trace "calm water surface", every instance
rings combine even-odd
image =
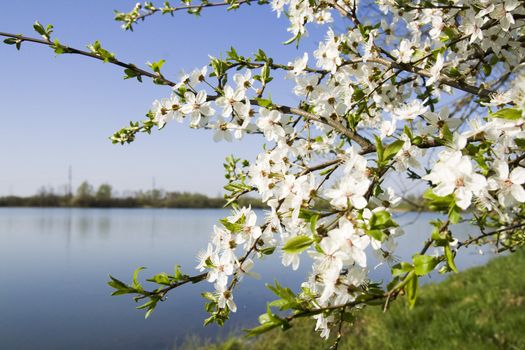
[[[128,282],[135,267],[147,266],[144,276],[162,271],[171,272],[175,263],[181,264],[184,272],[194,274],[195,252],[206,246],[213,224],[229,212],[224,210],[188,209],[51,209],[1,208],[0,216],[0,349],[32,349],[74,350],[93,349],[171,349],[189,335],[197,335],[210,338],[225,336],[233,331],[255,325],[259,314],[264,312],[266,303],[273,296],[262,286],[276,279],[295,290],[307,274],[309,258],[303,257],[299,271],[286,270],[280,265],[278,255],[257,263],[255,270],[263,277],[259,280],[245,278],[235,295],[238,310],[224,329],[214,326],[202,327],[202,321],[206,317],[200,292],[213,289],[208,282],[172,290],[167,301],[160,304],[148,320],[144,320],[144,312],[134,309],[135,304],[129,296],[110,297],[111,290],[106,284],[109,273]],[[404,213],[398,217],[398,222],[405,227],[406,234],[400,240],[399,257],[408,260],[412,253],[419,250],[430,231],[428,224],[431,214]],[[460,269],[484,263],[491,256],[478,254],[473,249],[458,257],[457,264]],[[380,280],[387,276],[387,267],[383,265],[373,270],[374,262],[370,261],[372,278]],[[454,228],[455,235],[477,234],[475,228],[464,225]],[[434,275],[432,281],[440,280],[441,276]]]

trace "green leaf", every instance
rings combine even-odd
[[[415,306],[416,298],[417,300],[418,284],[418,277],[417,275],[413,275],[408,281],[406,285],[405,286],[405,290],[407,297],[409,308],[411,309]]]
[[[282,43],[285,45],[288,45],[294,42],[299,39],[298,38],[299,34],[298,34],[294,36]]]
[[[383,229],[385,229],[398,226],[396,222],[393,221],[389,212],[383,210],[381,211],[373,212],[369,222],[369,225],[372,230]]]
[[[409,138],[411,140],[413,139],[413,135],[409,127],[407,126],[409,125],[405,125],[404,128],[404,132]]]
[[[204,298],[213,302],[217,300],[217,298],[214,293],[208,292],[204,292],[200,294],[204,297]]]
[[[484,64],[482,67],[483,73],[484,71],[485,76],[489,77],[492,71],[492,66],[488,64]]]
[[[271,100],[269,99],[257,98],[256,100],[259,106],[266,108],[268,108],[272,106],[273,104]]]
[[[5,44],[12,45],[16,44],[19,39],[15,38],[8,38],[3,41]]]
[[[115,60],[115,55],[102,47],[100,42],[98,40],[94,42],[94,43],[87,46],[90,51],[98,56],[105,62],[110,62]]]
[[[185,279],[189,277],[188,275],[182,273],[181,270],[181,266],[179,265],[175,265],[174,269],[174,273],[173,277],[178,281]]]
[[[323,176],[328,174],[332,172],[336,169],[337,169],[338,166],[333,166],[335,167],[331,167],[324,170],[319,173],[320,176]]]
[[[261,81],[263,84],[269,82],[270,80],[270,69],[268,63],[265,63],[261,70]]]
[[[444,247],[444,251],[448,267],[453,271],[457,273],[458,271],[454,261],[454,256],[452,251],[450,245],[447,245]]]
[[[260,249],[257,251],[264,255],[269,255],[273,254],[274,250],[275,252],[276,247],[267,247],[269,248]]]
[[[124,79],[128,79],[135,78],[140,82],[142,82],[142,78],[141,74],[130,68],[126,68],[124,71],[125,74]]]
[[[54,46],[53,44],[54,51],[57,55],[65,53],[67,51],[66,48],[59,43],[58,39],[55,39],[54,42]]]
[[[237,52],[233,46],[232,46],[228,52],[227,50],[227,58],[236,61],[238,61],[240,57],[239,56]]]
[[[452,77],[457,77],[461,76],[461,72],[459,71],[457,67],[450,67],[449,72],[448,70],[448,75]]]
[[[46,34],[46,32],[43,26],[38,22],[40,21],[35,21],[35,23],[33,25],[34,30],[39,34],[43,36],[47,35]]]
[[[313,242],[312,238],[309,237],[305,235],[298,235],[288,240],[283,247],[282,250],[290,254],[296,254],[308,249]]]
[[[151,299],[147,302],[135,308],[140,309],[146,309],[145,318],[147,319],[153,311],[157,304],[157,303],[160,299],[155,297],[151,297]]]
[[[413,258],[414,270],[416,274],[416,275],[421,276],[425,275],[432,271],[436,266],[439,262],[437,258],[431,256],[425,255],[417,254],[413,256]]]
[[[497,118],[509,120],[517,120],[521,118],[522,116],[522,112],[520,109],[514,108],[504,108],[494,113],[490,114],[490,117],[495,118]]]
[[[316,234],[317,232],[317,228],[316,230],[317,224],[317,222],[319,218],[319,215],[317,214],[313,215],[312,216],[310,219],[310,228],[313,234]]]
[[[273,301],[268,304],[269,306],[279,308],[281,311],[286,310],[292,308],[296,305],[296,303],[288,301],[289,300],[280,299],[278,299]]]
[[[443,138],[443,140],[447,143],[452,144],[453,142],[453,138],[454,136],[447,124],[446,123],[441,127],[441,131]]]
[[[160,71],[162,67],[165,63],[166,61],[162,59],[156,62],[152,62],[150,63],[148,62],[147,64],[155,73],[160,74]]]
[[[521,138],[515,138],[514,140],[517,146],[523,149],[525,148],[525,139]]]
[[[135,293],[136,291],[135,289],[110,275],[109,276],[111,280],[106,283],[111,287],[117,290],[110,294],[113,296],[125,294]]]
[[[392,276],[395,277],[408,273],[414,269],[414,266],[411,264],[407,262],[401,262],[393,266],[392,267]]]
[[[170,279],[168,275],[168,274],[163,272],[156,275],[149,279],[147,279],[147,281],[154,282],[158,284],[166,285],[170,285],[171,283]]]
[[[450,208],[448,214],[449,219],[451,223],[455,224],[459,222],[461,218],[461,208],[460,208],[454,203]]]
[[[272,291],[275,295],[285,300],[289,301],[294,300],[296,296],[294,292],[289,288],[282,287],[278,282],[276,279],[274,282],[275,285],[267,284],[266,287]]]
[[[303,219],[307,221],[310,221],[313,215],[318,215],[318,212],[309,209],[301,208],[299,214],[299,218]]]
[[[154,310],[154,307],[152,307],[148,309],[145,314],[145,319],[149,318],[149,317]]]
[[[261,334],[266,332],[269,330],[279,326],[283,327],[283,329],[289,328],[290,326],[286,320],[280,318],[276,315],[272,313],[269,304],[267,307],[267,313],[259,316],[259,321],[261,324],[260,326],[250,329],[245,330],[248,336],[253,336]]]
[[[226,219],[221,219],[220,221],[227,230],[234,234],[239,232],[243,229],[244,225],[240,223],[232,223]]]
[[[138,280],[138,276],[140,272],[141,271],[147,268],[144,267],[140,267],[136,269],[133,274],[133,282],[132,284],[133,288],[134,288],[138,290],[142,290],[142,287],[139,281]]]
[[[450,233],[448,230],[442,230],[441,228],[442,223],[439,223],[439,226],[436,226],[432,233],[431,238],[435,246],[448,246],[449,244],[453,239],[451,238]]]
[[[445,26],[443,29],[443,31],[446,35],[447,36],[447,40],[453,40],[459,37],[460,35],[459,31],[454,27],[449,26]]]
[[[383,164],[384,160],[384,147],[382,142],[380,138],[376,135],[374,135],[374,136],[376,143],[376,150],[378,161],[377,159],[378,165],[379,165]]]
[[[432,189],[429,188],[422,196],[429,201],[428,206],[433,211],[437,211],[448,212],[451,205],[454,203],[455,199],[453,194],[448,195],[443,197],[438,196],[433,193]]]
[[[224,61],[214,57],[212,57],[210,63],[215,72],[211,73],[218,78],[220,78],[225,74],[227,69],[228,69],[228,64]]]
[[[49,24],[46,27],[45,31],[48,38],[53,31],[53,27],[54,29],[53,25]]]
[[[404,144],[404,140],[396,140],[385,147],[383,154],[383,161],[387,161],[393,158],[400,150]]]
[[[265,52],[261,49],[260,48],[256,54],[255,53],[254,59],[257,61],[267,61],[268,59],[268,58]]]
[[[388,238],[388,236],[385,232],[384,230],[375,229],[373,230],[368,230],[366,231],[367,235],[368,235],[378,241],[382,242]]]

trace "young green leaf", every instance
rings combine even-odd
[[[314,214],[310,219],[310,228],[313,234],[316,234],[317,232],[317,222],[319,218],[319,216],[318,214]]]
[[[398,226],[396,222],[392,220],[390,213],[386,211],[382,210],[382,211],[373,212],[373,213],[369,221],[369,225],[372,230],[383,229],[385,229]]]
[[[429,273],[435,268],[438,263],[439,262],[437,258],[427,255],[416,254],[413,257],[414,270],[416,274],[416,275],[421,276],[425,275]]]
[[[505,109],[501,109],[494,113],[490,114],[490,117],[495,118],[497,118],[509,120],[517,120],[521,118],[523,114],[521,110],[516,108],[503,108]]]
[[[376,240],[381,242],[385,241],[388,237],[384,230],[380,229],[374,229],[372,230],[368,230],[366,231],[367,235],[368,235]]]
[[[282,250],[290,254],[296,254],[308,249],[313,242],[312,238],[309,237],[305,235],[298,235],[288,240],[283,247]]]
[[[446,245],[444,248],[444,253],[446,258],[447,264],[450,269],[451,270],[457,273],[458,271],[454,261],[454,256],[452,251],[450,245]]]
[[[138,280],[138,276],[140,272],[141,271],[147,268],[144,267],[140,267],[136,269],[133,274],[133,282],[132,284],[133,288],[134,288],[138,290],[142,290],[142,287],[139,281]]]
[[[414,266],[411,264],[407,262],[401,262],[393,266],[392,267],[392,276],[395,277],[402,275],[411,271],[414,269]]]
[[[383,161],[387,161],[393,158],[401,149],[404,144],[404,140],[397,140],[389,144],[384,148],[383,157]]]
[[[411,309],[415,306],[416,298],[417,300],[418,286],[418,277],[417,275],[413,275],[408,281],[406,285],[405,286],[405,291],[407,296],[408,304],[409,308]]]

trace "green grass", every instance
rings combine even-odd
[[[388,312],[384,313],[376,307],[369,307],[361,312],[356,322],[346,328],[339,349],[375,350],[400,349],[484,349],[525,349],[525,280],[524,276],[525,264],[525,248],[511,255],[494,259],[485,266],[474,268],[451,276],[442,283],[424,286],[420,291],[416,306],[413,310],[407,310],[404,299],[395,301]],[[313,330],[313,322],[302,320],[294,324],[293,328],[285,332],[278,330],[270,332],[256,338],[233,338],[220,344],[207,344],[198,346],[194,341],[182,347],[188,349],[215,350],[258,350],[277,349],[282,350],[327,349],[332,342],[324,342]]]

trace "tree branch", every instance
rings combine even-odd
[[[234,6],[238,7],[244,4],[250,4],[253,0],[242,0],[235,2],[226,2],[228,1],[221,2],[209,3],[204,1],[198,5],[192,5],[176,7],[168,6],[168,4],[162,8],[149,6],[145,10],[141,15],[139,12],[142,8],[140,2],[130,13],[121,12],[117,12],[115,16],[115,20],[127,23],[126,24],[125,29],[132,29],[132,25],[140,20],[144,21],[148,17],[153,15],[158,12],[173,14],[174,12],[181,11],[199,11],[203,8],[208,8],[229,6],[233,7]],[[265,2],[259,1],[259,5]]]
[[[76,54],[96,59],[104,62],[104,58],[94,53],[74,48],[66,45],[58,44],[54,42],[41,39],[35,38],[9,33],[4,32],[0,32],[0,36],[11,38],[19,39],[23,42],[25,41],[39,44],[47,46],[54,49],[60,48],[64,50],[63,54]],[[146,71],[137,67],[136,65],[129,63],[125,63],[114,58],[113,59],[109,59],[109,63],[119,66],[126,69],[129,69],[141,76],[145,76],[153,79],[160,80],[164,84],[172,87],[176,85],[175,83],[167,79],[160,75]]]
[[[493,231],[485,233],[481,235],[458,243],[457,247],[458,249],[463,246],[467,246],[471,244],[476,243],[481,240],[488,237],[504,232],[514,230],[520,228],[525,227],[525,223],[522,223],[514,225],[508,227]]]

